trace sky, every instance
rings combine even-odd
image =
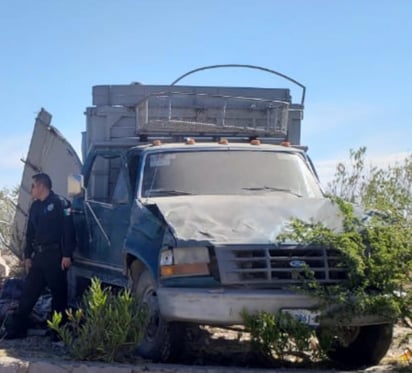
[[[411,154],[412,129],[409,111],[412,85],[412,1],[406,0],[182,0],[77,0],[66,1],[45,0],[1,0],[0,6],[0,188],[13,187],[20,183],[23,163],[21,159],[26,157],[36,115],[42,106],[54,116],[52,122],[78,151],[82,140],[80,134],[85,128],[84,108],[92,106],[92,85],[127,84],[137,81],[148,84],[168,84],[187,71],[205,65],[234,63],[258,65],[281,72],[296,79],[307,87],[301,143],[309,147],[309,153],[324,185],[330,180],[338,162],[348,160],[349,150],[365,146],[370,161],[382,166]],[[221,72],[213,71],[203,72],[183,80],[185,84],[272,87],[289,88],[295,102],[300,100],[301,91],[288,82],[261,72],[234,69]]]

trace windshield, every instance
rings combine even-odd
[[[256,195],[266,193],[284,193],[300,197],[321,197],[322,193],[314,176],[300,155],[292,152],[229,150],[165,152],[149,154],[146,158],[144,167],[141,193],[142,197],[153,197],[177,195],[231,195],[235,194],[250,195]]]

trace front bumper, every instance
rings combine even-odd
[[[158,296],[160,311],[161,315],[168,321],[178,321],[193,322],[201,324],[220,325],[225,325],[242,324],[241,310],[246,310],[252,314],[261,311],[275,313],[284,308],[296,308],[309,309],[314,307],[317,303],[315,298],[285,290],[265,290],[225,289],[174,288],[159,288],[157,292]]]
[[[160,312],[163,318],[168,321],[189,322],[198,324],[225,325],[244,324],[240,313],[245,309],[251,314],[263,311],[271,313],[275,313],[283,309],[314,309],[318,303],[316,298],[283,289],[258,290],[211,288],[199,288],[161,287],[157,290]],[[392,321],[377,315],[360,316],[345,320],[333,319],[333,310],[330,318],[321,316],[320,325],[331,325],[358,326],[391,323]]]

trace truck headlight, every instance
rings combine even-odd
[[[182,247],[165,250],[160,253],[160,273],[162,277],[173,276],[183,276],[206,275],[210,274],[209,267],[210,258],[209,255],[209,251],[207,247]]]

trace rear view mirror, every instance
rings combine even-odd
[[[83,193],[84,188],[83,175],[75,174],[73,174],[68,176],[68,196],[71,197],[76,196]]]

